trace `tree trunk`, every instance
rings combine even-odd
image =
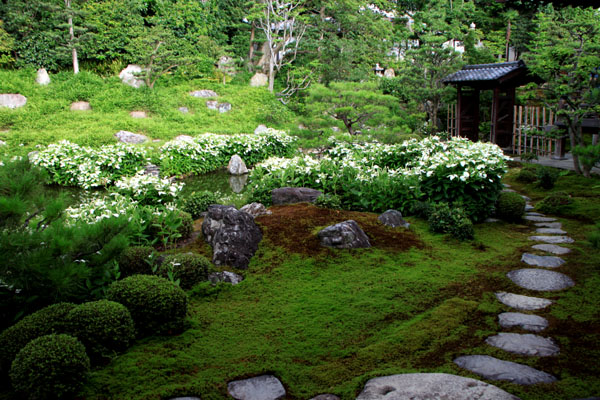
[[[269,60],[269,72],[268,76],[269,84],[269,90],[272,94],[274,90],[274,63],[272,59],[272,54]]]
[[[68,21],[70,40],[70,45],[72,48],[72,56],[73,70],[74,74],[79,74],[79,66],[78,59],[77,50],[74,45],[75,38],[74,33],[73,21],[72,16],[70,12],[71,6],[71,0],[65,0],[65,5],[69,14],[68,15]]]
[[[255,29],[255,25],[253,21],[251,28],[250,37],[250,42],[248,56],[248,66],[250,66],[252,62],[253,54],[254,56],[254,47]]]
[[[577,127],[578,123],[577,119],[575,120],[569,120],[568,122],[569,140],[570,138],[571,149],[573,149],[577,146],[578,142],[577,133]],[[582,175],[583,173],[581,169],[579,161],[579,157],[575,154],[573,154],[574,169],[577,174]]]
[[[509,18],[507,25],[506,43],[505,50],[506,61],[508,62],[509,60],[510,45],[511,29],[511,21]]]

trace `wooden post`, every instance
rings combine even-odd
[[[516,152],[517,140],[517,107],[515,104],[513,107],[513,142],[512,140],[513,154],[517,153]]]
[[[518,143],[519,145],[518,150],[518,154],[521,155],[522,149],[522,106],[519,106],[518,127],[518,136],[519,134]]]

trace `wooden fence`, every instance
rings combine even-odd
[[[455,137],[458,136],[457,127],[457,104],[448,104],[447,109],[447,131],[451,137]]]

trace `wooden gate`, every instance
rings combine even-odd
[[[548,110],[544,107],[515,106],[513,120],[513,154],[533,153],[537,156],[551,156],[557,152],[560,140],[556,135],[552,135],[550,131],[554,125],[556,118],[552,111]]]

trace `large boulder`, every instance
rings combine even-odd
[[[366,234],[354,220],[348,220],[335,225],[330,226],[320,231],[318,234],[322,246],[344,249],[349,248],[367,248],[372,247]]]
[[[145,85],[145,81],[138,76],[145,70],[141,66],[133,64],[129,64],[127,67],[120,72],[119,77],[123,83],[135,88],[139,88]]]
[[[248,169],[247,169],[246,165],[240,156],[236,154],[232,156],[228,164],[227,171],[232,175],[243,175],[248,173]]]
[[[20,94],[0,94],[0,107],[5,107],[13,109],[22,107],[26,105],[27,99],[26,97]]]
[[[41,68],[37,71],[36,78],[36,82],[38,85],[45,86],[51,83],[51,80],[47,71],[45,68]]]
[[[271,194],[272,198],[272,203],[275,205],[290,204],[306,202],[312,203],[323,193],[319,191],[314,189],[301,187],[285,187],[272,190]]]
[[[70,110],[73,111],[90,111],[91,109],[90,103],[86,101],[76,101],[78,102],[73,102],[70,106]]]
[[[120,142],[130,144],[138,144],[146,142],[148,139],[145,135],[137,134],[136,134],[132,132],[121,130],[114,135]]]
[[[255,253],[262,238],[262,234],[258,226],[256,225],[252,216],[244,212],[238,211],[234,206],[212,205],[208,207],[207,214],[202,224],[202,232],[206,241],[213,247],[213,263],[218,266],[225,265],[242,269],[247,269],[251,258]]]
[[[190,96],[196,97],[199,98],[211,98],[218,97],[218,94],[212,90],[208,90],[204,89],[205,90],[199,90],[190,92]]]
[[[267,75],[263,73],[258,72],[251,78],[250,82],[250,86],[253,87],[263,87],[268,85],[268,77]]]
[[[411,225],[406,221],[404,220],[400,212],[396,210],[390,209],[385,212],[378,217],[378,220],[383,224],[394,228],[399,227],[407,228]]]

